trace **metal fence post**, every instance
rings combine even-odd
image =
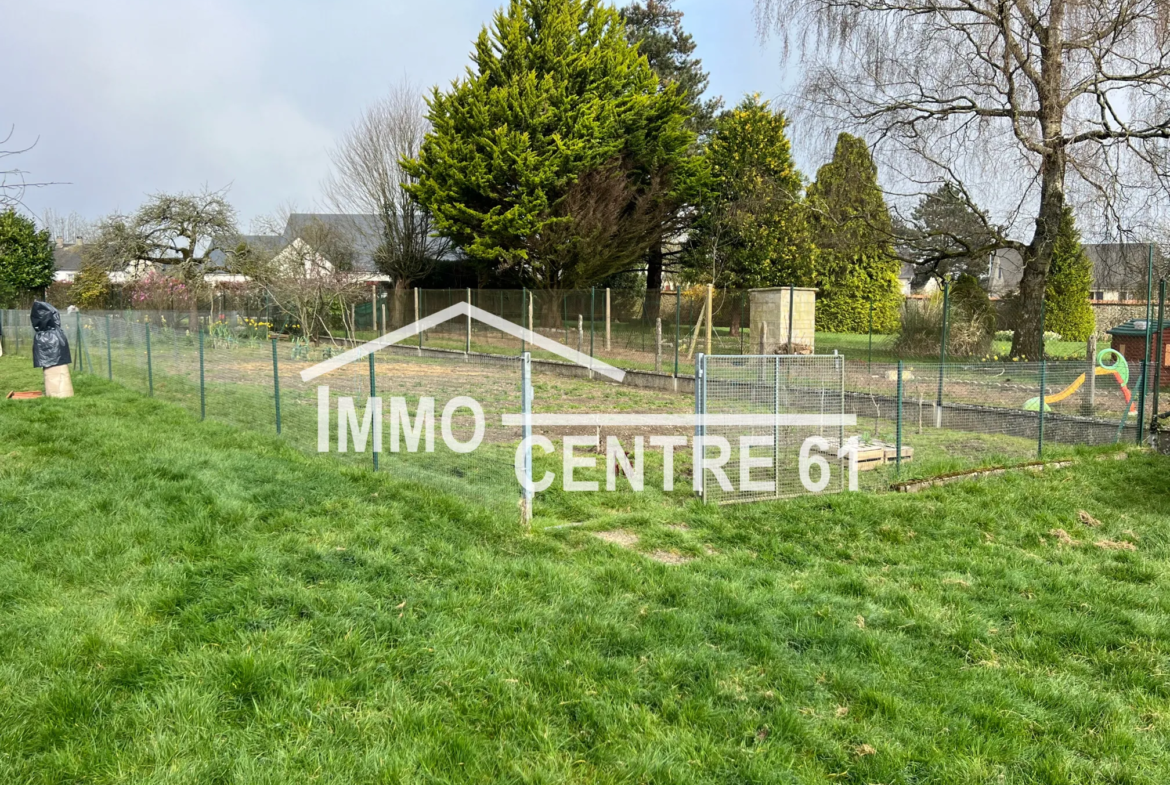
[[[205,420],[206,410],[205,377],[204,344],[204,335],[200,324],[198,333],[199,349],[200,394],[201,420]]]
[[[712,343],[713,321],[714,317],[713,308],[713,284],[707,284],[706,303],[707,322],[706,327],[706,341],[705,346],[707,355],[710,355],[712,348]]]
[[[790,285],[788,316],[788,344],[786,354],[795,354],[794,343],[794,309],[795,287]]]
[[[1149,365],[1151,350],[1152,329],[1153,283],[1152,277],[1153,267],[1153,245],[1150,243],[1148,250],[1148,263],[1147,286],[1145,343],[1143,359],[1143,372],[1142,383],[1138,398],[1138,432],[1137,443],[1141,444],[1144,437],[1146,425],[1146,412],[1145,407],[1147,382],[1146,371]]]
[[[869,304],[869,321],[868,344],[868,366],[867,371],[872,372],[873,340],[873,301],[871,297]]]
[[[897,392],[896,415],[896,434],[895,477],[900,477],[902,457],[903,413],[904,375],[903,361],[898,359],[897,366]]]
[[[150,326],[148,322],[145,326],[145,337],[148,367],[148,382],[149,396],[153,397],[154,392],[153,379],[153,375],[152,352]]]
[[[676,332],[674,346],[674,371],[673,375],[677,378],[679,371],[679,350],[681,335],[681,289],[676,283]]]
[[[373,407],[373,400],[376,396],[376,371],[375,352],[371,351],[368,356],[369,362],[370,399],[367,403],[367,407]],[[371,450],[373,457],[373,468],[376,473],[379,469],[379,453],[377,447],[380,445],[373,444]],[[373,424],[373,432],[377,433],[381,425],[381,422]]]
[[[522,289],[520,324],[522,328],[525,326],[525,315],[527,311],[526,304],[528,295],[526,287]],[[527,350],[526,345],[525,335],[522,330],[521,337],[521,352],[522,356]]]
[[[79,373],[84,372],[84,368],[81,332],[81,314],[79,310],[75,313],[76,339],[78,358],[78,369]]]
[[[471,289],[468,287],[466,291],[467,302],[469,309],[466,320],[465,356],[470,354],[471,344],[472,319],[470,311],[472,300]]]
[[[702,467],[706,452],[705,437],[706,397],[706,357],[705,353],[699,353],[695,359],[695,410],[696,414],[695,429],[695,449],[693,453],[694,464],[692,471],[693,476],[697,477],[699,482],[699,494],[705,505],[707,498],[705,472]],[[698,471],[698,475],[693,474]]]
[[[1040,389],[1038,413],[1039,420],[1038,425],[1038,460],[1043,458],[1045,410],[1046,405],[1045,401],[1046,397],[1046,360],[1042,358],[1040,362]]]
[[[531,525],[533,507],[533,460],[531,444],[532,430],[532,406],[533,400],[531,380],[531,353],[525,352],[521,359],[522,444],[524,448],[522,471],[524,479],[522,486],[521,517],[522,525]]]
[[[112,341],[111,336],[111,318],[109,314],[106,314],[105,318],[106,326],[107,348],[108,379],[112,381],[112,352],[111,345]]]
[[[936,428],[942,428],[942,411],[944,392],[944,382],[949,321],[949,281],[944,281],[944,287],[943,316],[940,340],[940,360],[936,406]]]
[[[1165,361],[1164,332],[1165,279],[1159,279],[1159,301],[1157,315],[1157,326],[1158,336],[1155,360],[1153,395],[1153,402],[1151,414],[1151,428],[1158,428],[1158,422],[1161,374],[1162,367]]]
[[[279,379],[278,354],[278,343],[276,338],[271,339],[272,349],[275,415],[276,432],[279,436],[282,431],[281,404],[281,397]]]
[[[778,499],[780,495],[780,453],[779,444],[780,388],[779,379],[780,363],[781,357],[777,354],[774,358],[773,413],[773,470],[775,485],[775,494]]]

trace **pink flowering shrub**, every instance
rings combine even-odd
[[[129,293],[134,309],[151,310],[180,310],[188,307],[196,293],[183,281],[160,271],[152,269],[133,283]]]

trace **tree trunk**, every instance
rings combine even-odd
[[[1042,154],[1040,170],[1041,185],[1039,211],[1034,235],[1023,255],[1023,268],[1020,286],[1020,309],[1011,351],[1012,355],[1031,361],[1043,360],[1042,311],[1047,277],[1065,205],[1064,183],[1067,164],[1067,154],[1062,142],[1064,108],[1061,92],[1063,72],[1063,27],[1065,2],[1057,0],[1051,6],[1046,45],[1041,55],[1041,70],[1039,82],[1036,86],[1039,93],[1039,123],[1043,133],[1045,148]]]
[[[390,321],[391,329],[396,329],[405,325],[407,321],[403,316],[404,306],[410,296],[407,282],[400,277],[395,279],[394,288],[388,296],[390,300]]]
[[[660,315],[661,294],[663,274],[664,258],[662,244],[660,240],[649,249],[647,260],[646,293],[643,311],[643,323],[654,324]]]
[[[554,329],[559,331],[563,329],[564,323],[562,314],[564,298],[563,293],[558,290],[541,290],[530,292],[530,296],[534,296],[538,299],[537,307],[534,308],[534,312],[539,314],[536,318],[541,328]]]
[[[1042,180],[1039,213],[1033,238],[1023,255],[1023,269],[1020,283],[1018,320],[1011,350],[1012,356],[1032,361],[1039,361],[1043,355],[1041,315],[1048,273],[1065,203],[1064,182],[1066,159],[1063,149],[1058,148],[1045,156],[1042,166]]]

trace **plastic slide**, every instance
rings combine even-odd
[[[1129,373],[1128,363],[1120,353],[1112,349],[1103,349],[1098,354],[1096,359],[1095,376],[1113,375],[1116,379],[1127,404],[1132,404],[1132,392],[1128,389]],[[1087,374],[1081,374],[1073,383],[1063,390],[1052,395],[1045,396],[1045,411],[1051,411],[1049,404],[1057,403],[1066,399],[1076,393],[1086,381]],[[1025,401],[1023,408],[1028,411],[1038,411],[1040,402],[1039,396]],[[1131,406],[1131,413],[1136,412],[1136,407]],[[1108,362],[1111,358],[1113,363]]]

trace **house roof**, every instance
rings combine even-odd
[[[307,228],[315,224],[323,225],[336,230],[346,236],[352,244],[355,254],[353,264],[355,272],[376,272],[377,268],[374,257],[381,240],[381,232],[377,216],[369,214],[294,213],[289,216],[282,238],[286,242],[290,242],[304,233]]]
[[[1117,336],[1130,337],[1144,337],[1147,333],[1147,321],[1144,319],[1133,319],[1106,330],[1106,334]],[[1150,320],[1154,323],[1150,331],[1156,333],[1159,331],[1159,322],[1156,320]],[[1170,321],[1164,321],[1160,323],[1162,330],[1170,329]]]
[[[1093,263],[1093,289],[1124,291],[1144,290],[1146,284],[1151,246],[1146,244],[1123,243],[1084,244],[1085,253]],[[1162,266],[1161,254],[1158,246],[1153,246],[1155,269]]]
[[[307,229],[314,225],[322,225],[336,230],[351,242],[355,253],[353,263],[355,272],[376,273],[377,267],[374,258],[382,236],[380,219],[372,214],[306,213],[291,213],[280,235],[243,235],[239,239],[253,246],[275,252],[305,234]],[[209,258],[217,264],[222,264],[226,257],[222,252],[214,251]],[[457,253],[451,250],[443,257],[443,261],[450,261],[459,258]]]
[[[58,247],[54,247],[53,251],[55,267],[57,271],[71,272],[78,272],[81,268],[83,263],[82,243],[74,243],[74,244]]]
[[[1127,243],[1105,243],[1101,244],[1085,244],[1083,248],[1092,265],[1092,288],[1096,290],[1113,291],[1124,291],[1145,290],[1150,245]],[[995,256],[1002,274],[1002,281],[992,281],[993,284],[1007,290],[1013,290],[1018,287],[1022,274],[1022,259],[1018,251],[1009,248],[996,251]],[[1154,246],[1156,276],[1160,266],[1165,266],[1164,262],[1160,265],[1160,250]]]

